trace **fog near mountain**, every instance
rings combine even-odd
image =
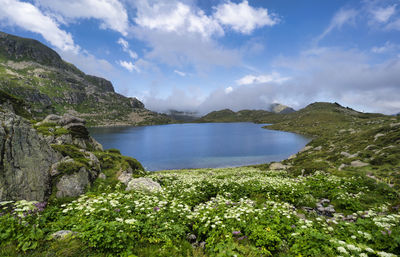
[[[177,95],[172,94],[164,99],[153,97],[147,97],[143,99],[148,108],[158,111],[172,109],[190,111],[197,110],[202,113],[228,108],[235,111],[243,109],[266,109],[273,103],[281,103],[297,109],[301,108],[312,102],[320,101],[337,102],[361,111],[370,112],[378,112],[388,114],[398,113],[400,109],[400,82],[399,78],[400,70],[400,56],[393,56],[375,64],[371,64],[371,57],[364,52],[353,49],[347,50],[335,48],[315,48],[304,51],[294,58],[280,57],[274,61],[274,67],[289,70],[292,76],[280,83],[275,82],[257,83],[241,85],[223,85],[211,92],[208,96],[196,97],[188,91],[182,91]]]

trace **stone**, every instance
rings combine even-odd
[[[142,177],[142,178],[131,179],[128,184],[126,191],[132,191],[130,190],[149,192],[156,192],[161,190],[162,189],[159,183],[156,182],[149,178]]]
[[[196,240],[197,239],[196,235],[192,234],[189,233],[187,236],[188,241],[192,242]]]
[[[77,233],[78,232],[74,232],[70,230],[62,230],[55,232],[51,234],[51,238],[54,239],[63,239],[67,237],[76,235]]]
[[[310,146],[306,146],[300,150],[299,153],[301,153],[312,149],[314,147]]]
[[[318,151],[322,150],[322,146],[319,146],[313,149],[316,151]]]
[[[64,114],[61,119],[57,122],[59,125],[64,126],[70,124],[85,124],[85,120],[71,115],[69,114]]]
[[[80,195],[84,193],[86,188],[89,184],[89,174],[87,170],[83,167],[79,170],[79,171],[72,174],[67,174],[62,176],[56,185],[57,193],[56,191],[56,196],[57,198],[68,197],[75,197]]]
[[[380,137],[385,136],[385,134],[379,133],[374,136],[374,141],[375,141]]]
[[[58,166],[62,163],[69,163],[67,162],[73,163],[74,161],[73,159],[68,156],[64,157],[61,161],[54,163],[51,167],[49,172],[51,176],[55,176],[59,174],[58,170]]]
[[[343,164],[341,164],[338,168],[339,171],[343,170],[344,168],[348,166],[349,165]]]
[[[20,200],[24,199],[30,201],[45,201],[51,189],[51,181],[49,171],[52,165],[60,160],[62,156],[51,148],[43,138],[36,131],[27,120],[11,112],[0,112],[0,201],[9,200]]]
[[[269,169],[272,170],[284,170],[288,167],[287,166],[279,162],[275,162],[271,164],[270,163]]]
[[[400,123],[394,123],[390,124],[391,129],[392,128],[395,128],[400,127]]]
[[[355,167],[362,167],[370,165],[367,163],[365,163],[359,160],[354,160],[356,161],[352,161],[350,165],[350,166]]]
[[[98,178],[105,180],[106,179],[106,175],[104,173],[100,173],[98,176]]]
[[[126,185],[128,185],[130,181],[132,178],[132,173],[127,171],[123,171],[119,177],[118,175],[118,180],[122,183]]]

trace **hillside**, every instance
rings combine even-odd
[[[49,113],[61,114],[68,113],[86,119],[89,125],[141,125],[167,123],[171,123],[172,119],[168,116],[149,111],[144,106],[138,99],[126,97],[115,92],[111,82],[102,78],[85,74],[70,63],[64,62],[55,51],[35,40],[23,38],[0,32],[0,89],[18,98],[25,100],[30,106],[29,110],[35,118],[43,118]]]
[[[214,111],[207,114],[199,119],[195,120],[195,122],[203,123],[212,122],[251,122],[262,123],[262,121],[269,119],[269,123],[280,117],[280,115],[275,113],[263,110],[243,110],[236,112],[229,109],[225,109],[218,111]]]

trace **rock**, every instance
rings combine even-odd
[[[54,239],[63,239],[67,237],[72,236],[77,234],[77,232],[74,232],[70,230],[61,230],[51,234],[51,238]]]
[[[72,174],[67,174],[62,176],[56,185],[57,192],[56,195],[57,198],[68,197],[73,197],[78,196],[84,193],[86,188],[89,184],[89,174],[87,170],[83,167],[77,172]]]
[[[353,158],[358,156],[358,153],[352,154],[342,151],[340,154],[345,157],[348,158]]]
[[[349,165],[343,164],[341,164],[338,168],[339,171],[343,170],[344,168],[348,166]]]
[[[400,127],[400,123],[394,123],[390,124],[390,127],[393,128]]]
[[[123,171],[119,177],[118,176],[118,180],[122,183],[126,185],[128,185],[130,181],[132,178],[132,173],[127,171]]]
[[[60,120],[57,123],[62,126],[65,126],[69,124],[85,124],[85,120],[82,119],[71,115],[69,114],[64,114]]]
[[[47,123],[56,123],[60,120],[61,120],[62,117],[58,115],[52,114],[48,115],[43,121],[37,123],[36,125],[41,125]]]
[[[288,160],[289,160],[293,159],[297,157],[297,154],[294,154],[290,156],[289,155]]]
[[[385,136],[385,134],[379,133],[374,136],[374,141],[375,141],[380,137]]]
[[[45,201],[51,189],[51,183],[49,171],[52,165],[63,157],[53,150],[47,143],[36,131],[27,120],[10,112],[0,112],[0,201],[7,200],[19,200],[23,199],[31,201]]]
[[[355,167],[362,167],[370,165],[367,163],[365,163],[359,160],[354,160],[356,161],[352,161],[350,165],[350,166]]]
[[[50,172],[49,172],[51,176],[55,176],[59,174],[58,170],[58,166],[62,163],[73,163],[74,161],[73,159],[68,156],[65,157],[60,161],[53,164],[50,169]]]
[[[187,236],[187,240],[191,242],[195,241],[197,239],[196,235],[192,234],[189,233]]]
[[[301,153],[312,149],[314,147],[310,146],[306,146],[300,150],[299,153]]]
[[[104,173],[100,173],[98,177],[99,178],[105,180],[106,179],[106,175]]]
[[[275,162],[271,164],[270,163],[269,169],[272,170],[284,170],[288,167],[287,166],[279,162]]]
[[[126,189],[126,191],[134,190],[137,191],[152,192],[156,192],[161,190],[162,189],[159,183],[158,183],[154,181],[150,178],[146,178],[142,177],[144,178],[138,178],[130,180]]]
[[[323,204],[331,203],[330,202],[330,200],[328,199],[321,199],[320,203]]]

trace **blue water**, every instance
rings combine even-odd
[[[263,124],[245,123],[202,123],[200,124],[178,124],[136,127],[91,128],[90,132],[93,137],[103,145],[104,149],[113,148],[119,149],[123,155],[134,157],[141,162],[145,169],[151,171],[169,169],[202,168],[230,167],[264,163],[282,160],[297,152],[309,142],[308,138],[292,133],[262,129]]]

